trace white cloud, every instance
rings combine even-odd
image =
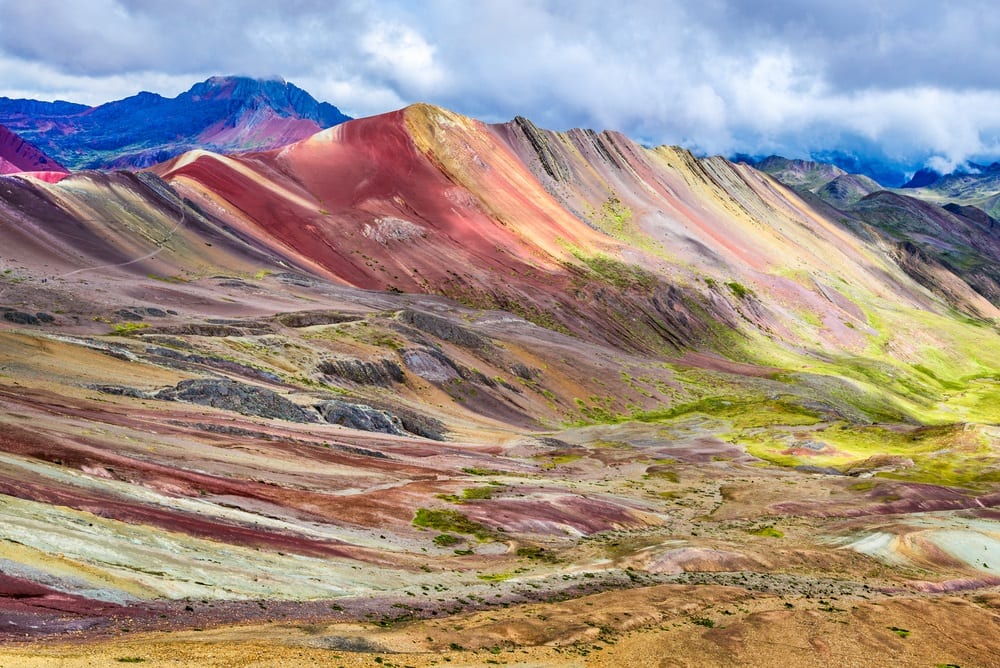
[[[418,95],[434,94],[445,80],[445,72],[435,61],[435,48],[428,44],[422,36],[410,27],[396,23],[379,22],[360,38],[360,45],[364,54],[370,58],[371,71],[389,80],[402,90],[414,91]]]
[[[410,102],[403,98],[392,88],[361,77],[340,78],[332,74],[317,73],[315,76],[296,79],[292,82],[301,87],[318,99],[330,101],[340,108],[342,112],[354,117],[361,117],[376,114],[406,106]]]
[[[617,7],[600,0],[422,0],[419,4],[400,0],[243,0],[73,0],[0,0],[0,94],[95,103],[149,89],[169,96],[212,74],[280,75],[354,115],[368,115],[424,100],[493,121],[524,114],[544,126],[560,129],[576,126],[618,129],[650,143],[681,143],[709,152],[779,152],[798,157],[815,150],[878,144],[886,156],[917,166],[934,157],[949,164],[1000,156],[1000,40],[1000,15],[988,0],[957,0],[928,13],[919,0],[844,0],[826,5],[795,0],[637,0]]]
[[[212,75],[213,71],[183,75],[174,75],[153,71],[136,72],[101,76],[68,74],[44,63],[20,60],[0,55],[0,96],[15,98],[28,98],[48,101],[63,100],[91,105],[95,105],[133,95],[142,90],[153,91],[170,98],[191,87],[194,82]]]

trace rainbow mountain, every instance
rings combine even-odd
[[[530,648],[542,662],[555,661],[554,644],[581,649],[600,635],[609,655],[627,663],[658,642],[702,658],[724,646],[737,663],[752,664],[762,644],[721,641],[715,625],[754,635],[826,634],[878,657],[888,642],[906,659],[925,655],[939,626],[965,638],[990,621],[990,605],[973,603],[1000,583],[1000,567],[970,549],[997,550],[1000,302],[993,281],[1000,258],[987,219],[879,189],[847,204],[793,189],[754,167],[671,147],[645,148],[616,132],[547,131],[522,118],[493,126],[420,103],[392,113],[348,121],[270,150],[223,155],[200,147],[139,171],[77,171],[53,184],[24,175],[0,178],[0,483],[1,633],[50,639],[73,629],[115,638],[119,618],[138,631],[267,622],[276,611],[311,624],[301,636],[263,626],[277,646],[320,651],[308,638],[343,638],[342,622],[379,619],[383,625],[350,632],[371,646],[412,656],[502,648]],[[997,650],[995,636],[977,634],[977,643],[956,644],[945,659],[968,663]],[[578,607],[600,601],[599,608],[643,610],[637,625],[618,614],[591,618]],[[552,624],[516,613],[543,604]],[[462,628],[435,626],[438,616],[463,618]],[[816,643],[800,653],[804,661],[825,656]],[[890,626],[914,632],[908,645]]]

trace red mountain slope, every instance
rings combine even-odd
[[[66,169],[28,142],[4,126],[0,125],[0,174],[8,174],[22,172],[54,172],[67,173]]]
[[[540,188],[518,159],[481,124],[437,109],[421,106],[341,125],[279,151],[229,158],[202,152],[190,153],[155,170],[174,185],[200,190],[201,196],[236,205],[250,231],[269,235],[336,278],[359,287],[411,291],[450,282],[460,285],[496,278],[495,273],[553,272],[571,255],[555,240],[559,238],[597,245],[613,245],[566,212]],[[434,133],[441,127],[449,128],[445,137]]]

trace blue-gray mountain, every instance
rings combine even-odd
[[[319,102],[305,91],[280,79],[260,80],[243,77],[212,77],[172,99],[146,92],[95,107],[63,102],[54,103],[0,98],[0,122],[58,162],[72,169],[147,167],[195,148],[226,152],[270,149],[305,138],[320,130],[350,119],[336,107],[326,102]]]

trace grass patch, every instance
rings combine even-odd
[[[656,286],[658,279],[655,274],[637,265],[627,263],[602,253],[588,255],[574,249],[573,254],[596,278],[621,290],[632,290],[649,291]]]
[[[480,467],[467,467],[460,470],[465,473],[477,476],[489,476],[504,475],[508,473],[500,470]]]
[[[503,582],[513,577],[523,571],[519,571],[505,572],[489,574],[483,574],[477,575],[477,579],[489,582]]]
[[[879,459],[895,458],[894,469],[876,473],[877,477],[975,489],[989,488],[1000,481],[1000,456],[990,446],[989,438],[979,429],[962,424],[925,427],[900,427],[892,429],[882,426],[836,423],[804,435],[804,440],[790,439],[788,434],[777,431],[742,435],[740,440],[750,454],[777,465],[794,466],[805,464],[834,467],[844,471],[858,471],[870,466],[877,469],[883,466]],[[854,491],[870,491],[876,483],[866,480],[851,485]],[[813,454],[805,447],[806,442],[826,446]]]
[[[558,558],[543,547],[532,545],[522,545],[517,548],[515,552],[517,557],[549,563],[558,563]]]
[[[626,442],[622,441],[598,439],[591,444],[594,448],[605,449],[632,449],[634,446]],[[672,459],[670,463],[672,463]]]
[[[150,327],[149,323],[135,322],[126,322],[114,325],[110,334],[114,336],[126,336]]]
[[[150,279],[168,283],[177,284],[186,283],[190,281],[180,276],[164,276],[152,273],[146,275]]]
[[[735,281],[725,283],[733,295],[740,299],[745,299],[754,294],[752,290]]]
[[[549,455],[541,454],[533,456],[533,459],[539,460],[543,469],[549,470],[559,466],[572,463],[582,459],[583,455],[572,453]]]
[[[911,631],[906,629],[894,626],[888,627],[887,628],[899,637],[904,638],[908,637],[911,633]]]
[[[464,539],[454,535],[445,533],[443,533],[433,538],[433,542],[436,546],[443,547],[450,547],[462,543]]]
[[[777,399],[772,400],[759,398],[729,395],[706,397],[695,401],[676,405],[664,410],[652,411],[643,411],[633,414],[633,419],[643,422],[658,422],[694,414],[700,414],[729,420],[736,429],[751,429],[775,425],[792,426],[806,426],[818,423],[821,419],[817,413],[796,404],[789,400]]]
[[[496,538],[495,532],[484,525],[471,520],[461,513],[453,510],[446,510],[419,508],[416,512],[411,524],[415,527],[433,529],[443,532],[467,535],[471,535],[482,541],[490,541]]]
[[[500,485],[490,483],[489,485],[481,487],[465,488],[460,495],[446,494],[439,494],[437,497],[448,502],[460,504],[472,500],[487,500],[492,498],[494,493],[500,491]]]
[[[675,471],[667,469],[660,469],[648,470],[646,472],[643,476],[644,479],[661,479],[673,483],[679,483],[679,476]]]
[[[748,532],[753,535],[766,537],[779,538],[784,537],[784,533],[781,531],[771,526],[767,526]]]

